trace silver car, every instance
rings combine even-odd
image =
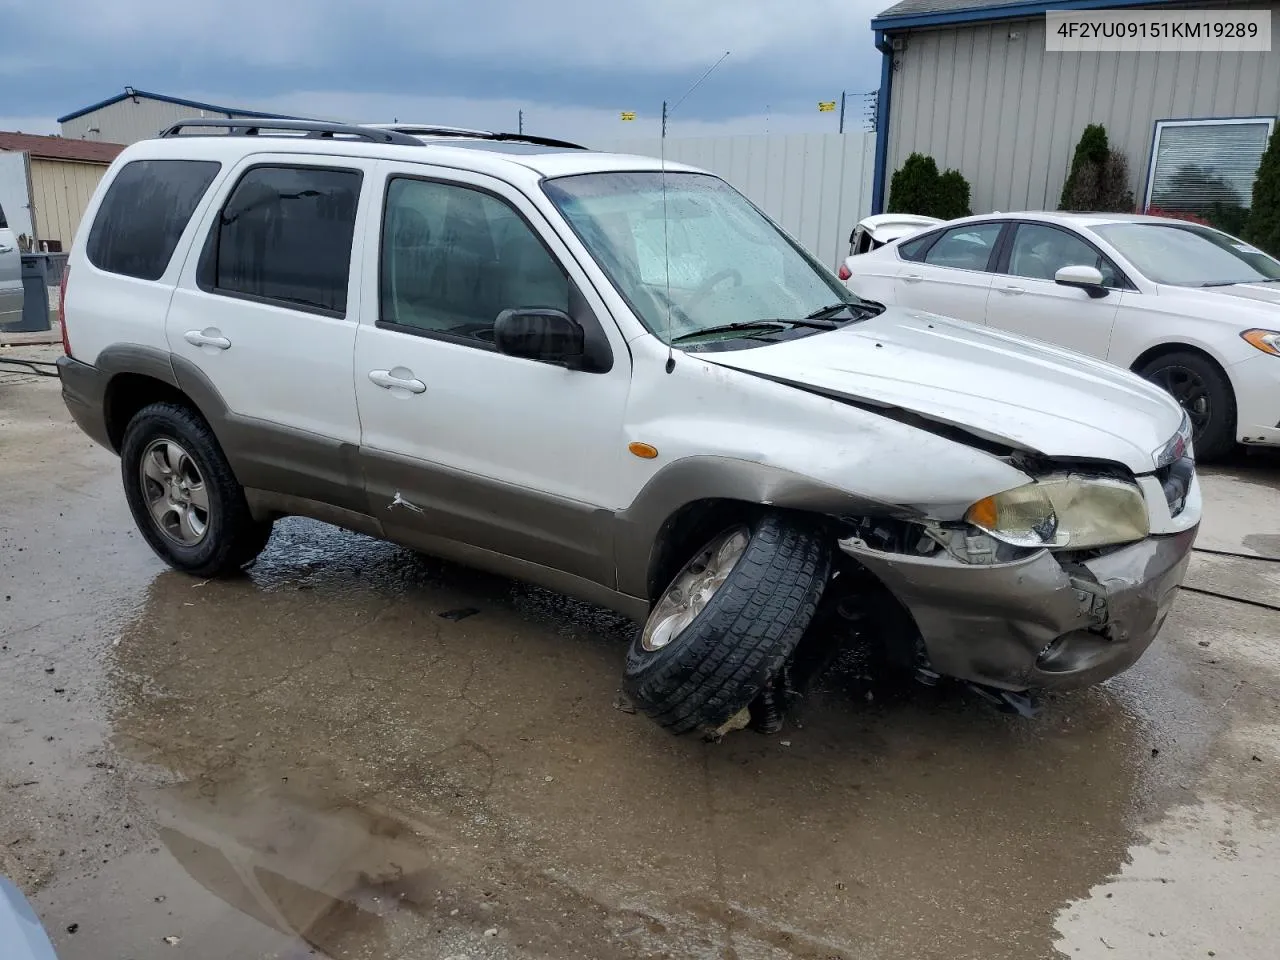
[[[0,330],[20,319],[23,300],[23,294],[21,276],[21,257],[15,235],[8,225],[3,207],[0,205]]]

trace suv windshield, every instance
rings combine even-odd
[[[1245,242],[1210,228],[1193,224],[1126,222],[1095,226],[1093,230],[1120,251],[1141,273],[1154,282],[1182,286],[1213,286],[1263,282],[1280,279],[1280,262]]]
[[[795,320],[832,313],[843,303],[865,308],[838,280],[775,228],[753,205],[722,180],[705,174],[667,173],[664,199],[662,174],[657,171],[581,174],[545,181],[546,192],[646,327],[664,342],[685,341],[704,330],[719,336],[760,336],[761,328],[723,329],[729,325],[749,325],[758,320]]]

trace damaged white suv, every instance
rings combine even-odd
[[[1001,690],[1088,685],[1132,665],[1159,631],[1183,575],[1202,509],[1186,418],[1170,396],[1132,374],[1078,355],[924,313],[863,302],[721,179],[686,167],[593,152],[552,140],[441,129],[196,121],[125,149],[101,182],[72,251],[64,297],[63,396],[83,429],[120,455],[125,493],[144,538],[169,565],[202,577],[236,573],[266,546],[274,518],[302,514],[533,582],[621,611],[643,622],[626,660],[627,686],[646,713],[675,732],[715,728],[775,694],[802,652],[829,646],[827,609],[879,626],[889,649],[923,677],[950,676]]]

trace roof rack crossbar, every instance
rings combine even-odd
[[[406,134],[393,130],[322,121],[276,119],[247,121],[240,118],[223,119],[215,118],[198,118],[182,121],[172,125],[159,134],[163,138],[200,134],[183,134],[183,130],[190,128],[205,128],[226,129],[231,136],[255,136],[270,135],[270,131],[292,131],[304,134],[309,138],[334,138],[340,136],[363,140],[368,142],[422,147],[422,141]]]

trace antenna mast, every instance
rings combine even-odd
[[[669,115],[683,103],[718,67],[730,55],[730,51],[726,51],[685,93],[669,110],[666,99],[662,105],[661,133],[660,142],[660,171],[663,205],[664,261],[666,287],[667,315],[666,334],[668,346],[668,356],[665,369],[669,375],[674,369],[675,363],[672,342],[672,310],[670,272],[669,241],[665,159],[665,145]]]

